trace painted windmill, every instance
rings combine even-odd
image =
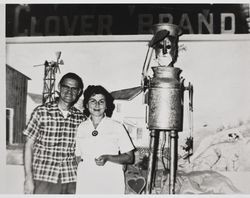
[[[44,79],[43,94],[43,103],[54,101],[56,96],[55,85],[56,77],[56,73],[59,72],[60,74],[60,70],[59,65],[63,65],[64,63],[62,59],[60,59],[61,55],[61,54],[60,50],[59,52],[56,52],[56,61],[50,61],[50,62],[46,60],[44,64],[36,65],[33,67],[42,66],[44,65]]]

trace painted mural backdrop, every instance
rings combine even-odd
[[[184,131],[180,133],[179,157],[176,193],[181,194],[245,193],[250,191],[245,185],[249,183],[250,162],[248,157],[250,150],[250,93],[246,90],[250,90],[249,75],[250,70],[249,63],[250,44],[249,39],[213,40],[213,34],[233,34],[238,35],[248,33],[247,20],[250,5],[236,4],[211,4],[193,5],[187,4],[177,5],[173,4],[149,5],[94,5],[88,4],[76,5],[50,4],[18,5],[12,4],[6,6],[6,37],[10,38],[23,36],[27,37],[44,36],[44,42],[49,36],[84,35],[111,35],[150,34],[152,24],[160,22],[172,22],[181,26],[185,34],[210,34],[212,40],[188,41],[181,42],[187,48],[180,53],[176,66],[183,69],[183,76],[194,84],[194,146],[192,151],[192,142],[189,138],[188,129],[184,127]],[[47,60],[54,60],[54,53],[60,50],[65,64],[61,67],[62,74],[70,71],[74,71],[84,78],[85,85],[101,83],[110,90],[114,90],[137,86],[140,80],[141,68],[145,57],[147,45],[147,39],[140,43],[135,40],[131,42],[103,42],[83,40],[77,43],[66,40],[59,42],[54,41],[50,43],[35,42],[27,43],[7,43],[6,63],[30,78],[28,89],[29,95],[42,94],[43,67],[33,67]],[[116,112],[123,120],[137,147],[135,165],[126,167],[127,193],[143,193],[143,180],[146,176],[148,155],[148,142],[149,132],[145,126],[145,108],[141,102],[143,97],[139,96],[131,102],[118,102]],[[166,169],[169,157],[169,149],[167,145],[161,154],[161,158],[157,166],[156,178],[153,193],[158,194],[168,194],[168,169]],[[136,183],[141,182],[139,188],[134,188]],[[28,96],[28,101],[32,100]]]

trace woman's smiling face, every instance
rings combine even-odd
[[[106,100],[104,95],[102,94],[94,94],[96,95],[92,95],[89,99],[88,104],[87,102],[87,107],[89,111],[91,116],[103,116],[106,109]]]

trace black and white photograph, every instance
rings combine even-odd
[[[4,130],[1,135],[2,143],[1,189],[0,195],[50,194],[97,195],[196,195],[243,195],[250,194],[250,63],[250,2],[223,3],[216,2],[198,3],[149,3],[31,3],[15,3],[0,4],[4,14],[3,50],[1,77],[3,86],[2,125]]]

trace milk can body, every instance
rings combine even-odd
[[[152,67],[154,74],[149,84],[148,101],[149,108],[148,115],[148,128],[151,130],[157,129],[160,130],[169,130],[182,131],[183,125],[183,91],[179,76],[181,72],[181,69],[174,67],[159,66],[157,67]]]

